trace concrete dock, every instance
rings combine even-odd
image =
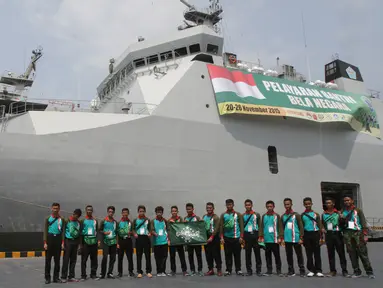
[[[145,277],[141,279],[132,278],[125,276],[120,279],[107,279],[98,281],[88,280],[84,282],[63,284],[44,284],[44,257],[30,258],[16,258],[0,259],[0,288],[15,288],[26,287],[31,288],[44,287],[48,287],[60,285],[68,285],[80,288],[91,287],[104,287],[108,286],[116,288],[123,287],[157,287],[180,287],[187,288],[191,287],[212,288],[229,288],[234,286],[243,288],[252,287],[256,285],[261,285],[261,287],[300,287],[304,288],[319,287],[330,287],[365,288],[382,287],[383,271],[383,243],[368,243],[370,259],[377,279],[369,279],[365,277],[357,279],[344,278],[340,276],[332,278],[302,278],[298,276],[292,277],[259,277],[255,276],[247,277],[241,277],[234,275],[227,277],[201,277],[197,276],[191,277],[183,277],[181,274],[174,277],[155,277],[156,271],[155,262],[152,255],[153,278],[149,279]],[[322,249],[323,272],[328,273],[328,259],[325,245]],[[282,255],[282,269],[284,273],[287,272],[287,267],[284,249],[281,249]],[[76,274],[76,278],[80,278],[80,256],[77,261]],[[242,255],[242,264],[243,270],[245,273],[245,256],[243,250]],[[264,253],[262,253],[263,267],[262,273],[266,271]],[[347,254],[349,273],[352,273],[351,264]],[[205,256],[203,256],[204,273],[207,270]],[[125,275],[127,275],[127,263],[125,258],[124,263]],[[113,274],[117,275],[117,260]],[[337,265],[338,273],[340,272],[339,261],[337,257]],[[167,268],[168,273],[170,268],[169,258],[168,257]],[[99,256],[99,262],[98,275],[100,270],[101,258]],[[253,270],[255,270],[255,262],[253,258]],[[136,268],[135,256],[134,258],[134,264]],[[298,272],[297,266],[295,271]]]

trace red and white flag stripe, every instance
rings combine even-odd
[[[212,80],[213,85],[215,93],[226,92],[232,92],[236,93],[239,97],[254,97],[258,99],[266,99],[257,87],[252,74],[246,74],[241,71],[230,71],[224,67],[212,65],[208,65],[209,74]]]

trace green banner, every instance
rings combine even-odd
[[[380,138],[380,129],[376,112],[369,97],[342,91],[328,89],[303,83],[290,81],[278,78],[256,74],[209,64],[207,64],[217,102],[220,115],[231,114],[246,114],[276,116],[283,116],[303,119],[318,122],[347,122],[354,130]]]
[[[173,223],[170,223],[169,230],[169,238],[171,246],[176,245],[202,245],[206,244],[207,240],[207,234],[205,228],[205,224],[203,220],[198,222]]]

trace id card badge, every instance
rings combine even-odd
[[[107,235],[109,237],[107,238],[111,238],[109,239],[113,238],[113,234],[110,230],[109,232],[111,233]]]
[[[93,235],[93,230],[90,226],[87,231],[87,235],[89,236]]]
[[[249,232],[253,232],[253,228],[250,224],[250,226],[248,226],[247,231]]]
[[[140,228],[139,233],[139,235],[144,235],[145,233],[145,228]]]
[[[354,229],[355,227],[355,225],[353,221],[349,221],[348,224],[348,228],[350,229]]]
[[[327,229],[328,231],[332,231],[333,229],[333,224],[331,223],[327,223]]]
[[[159,236],[163,236],[164,234],[164,233],[163,229],[160,229],[158,234]]]
[[[270,233],[274,233],[274,227],[273,226],[269,226],[268,229],[269,234]]]
[[[292,222],[288,222],[287,225],[287,226],[288,229],[292,229],[293,225],[293,223]]]

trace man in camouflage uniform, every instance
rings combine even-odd
[[[355,207],[353,198],[349,196],[344,198],[344,204],[345,208],[341,213],[341,222],[343,223],[344,231],[344,239],[346,246],[348,252],[351,260],[354,271],[353,278],[357,278],[361,277],[362,273],[359,264],[359,257],[361,261],[367,274],[371,279],[375,278],[368,256],[367,243],[368,226],[363,212],[361,209]]]

